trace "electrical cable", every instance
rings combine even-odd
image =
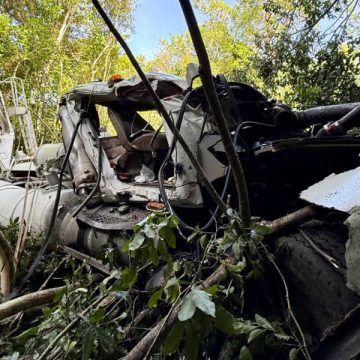
[[[161,124],[154,133],[151,139],[150,144],[150,148],[153,159],[154,157],[155,159],[156,153],[153,148],[154,142],[157,136],[161,130],[163,126],[163,124]]]
[[[239,127],[239,131],[240,131],[246,126],[252,125],[253,126],[260,126],[265,127],[274,128],[277,126],[273,124],[259,123],[261,122],[250,121],[246,121],[242,123],[241,123]]]
[[[60,200],[60,196],[62,188],[62,182],[67,163],[69,159],[73,145],[75,141],[77,134],[83,119],[89,114],[86,111],[82,110],[80,112],[79,120],[76,124],[66,153],[60,170],[59,177],[59,181],[55,198],[53,211],[51,217],[50,222],[46,236],[37,255],[34,260],[27,273],[18,286],[14,288],[10,295],[6,298],[9,300],[17,296],[23,287],[33,274],[46,250],[49,244],[53,228],[55,224],[59,204]]]
[[[238,125],[243,122],[243,121],[240,114],[233,92],[227,80],[223,74],[219,74],[218,77],[223,85],[228,96],[231,102],[235,115],[236,120]],[[243,148],[247,151],[250,149],[244,139],[240,136],[239,137],[240,143]]]

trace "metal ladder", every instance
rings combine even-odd
[[[11,93],[11,98],[7,104],[11,106],[6,106],[2,97],[2,107],[4,108],[3,113],[7,113],[8,119],[16,119],[19,125],[27,155],[33,155],[37,147],[37,143],[34,129],[30,112],[28,111],[28,107],[24,87],[23,80],[19,78],[15,77],[11,77],[0,82],[0,87],[7,85],[10,89]],[[0,106],[0,114],[1,112],[1,104]]]

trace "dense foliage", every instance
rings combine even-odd
[[[224,73],[231,79],[249,83],[275,98],[293,107],[304,108],[319,105],[358,101],[360,94],[357,84],[360,69],[359,56],[359,27],[357,23],[359,7],[356,1],[340,0],[336,1],[320,0],[315,1],[271,0],[238,1],[232,6],[221,0],[196,0],[196,4],[203,19],[201,29],[212,64],[214,73]],[[183,75],[187,62],[197,61],[187,32],[162,41],[160,53],[151,61],[151,66],[160,70]]]
[[[56,120],[56,110],[60,95],[65,93],[78,84],[97,79],[106,79],[114,72],[120,71],[125,76],[132,74],[132,70],[126,57],[120,54],[118,46],[97,15],[90,3],[78,0],[65,0],[57,1],[53,0],[19,1],[5,0],[0,2],[0,81],[13,75],[24,79],[27,94],[37,136],[40,143],[60,140],[60,125]],[[132,21],[132,12],[135,5],[135,1],[127,0],[119,2],[110,0],[104,3],[120,30],[126,34],[130,34]]]

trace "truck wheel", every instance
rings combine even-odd
[[[317,339],[321,341],[344,319],[346,315],[360,303],[360,297],[347,287],[344,273],[335,268],[320,252],[325,253],[335,259],[336,263],[345,270],[345,244],[347,237],[344,231],[335,231],[331,227],[314,227],[303,228],[306,238],[301,231],[277,238],[275,242],[274,254],[281,269],[288,283],[290,292],[290,299],[302,325]],[[312,246],[306,237],[310,238],[315,246]]]

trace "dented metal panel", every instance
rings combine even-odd
[[[188,157],[181,145],[178,142],[172,155],[176,170],[174,174],[175,180],[175,192],[171,195],[170,200],[178,204],[185,203],[189,206],[193,205],[198,206],[202,205],[202,197],[199,185],[197,181],[197,173],[193,165],[189,162]],[[186,141],[192,152],[198,156],[198,142],[201,135],[204,118],[204,113],[200,105],[196,108],[187,105],[183,118],[180,130],[180,133]],[[167,111],[174,120],[176,124],[179,114],[183,99],[182,97],[173,97],[162,100],[162,103]],[[165,132],[170,145],[174,136],[169,128],[165,123]]]
[[[307,189],[301,192],[300,198],[314,204],[328,208],[333,208],[342,211],[350,213],[360,205],[360,167],[338,174],[332,174],[319,182],[311,186]]]

